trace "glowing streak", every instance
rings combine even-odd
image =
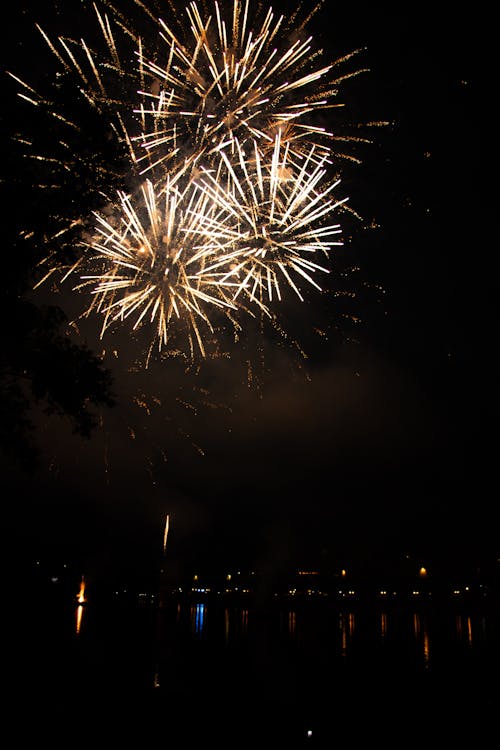
[[[169,514],[167,514],[166,517],[164,533],[163,544],[163,553],[165,556],[166,550],[167,542],[169,530]]]
[[[86,602],[85,591],[86,586],[84,576],[82,576],[82,577],[79,590],[77,597],[78,604],[83,604]]]

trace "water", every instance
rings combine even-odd
[[[498,719],[499,613],[489,604],[462,605],[420,603],[359,605],[317,602],[272,601],[264,606],[222,599],[171,599],[160,608],[154,603],[114,604],[103,602],[81,606],[65,602],[37,601],[22,616],[14,653],[5,645],[16,666],[8,691],[16,721],[16,746],[33,746],[33,737],[64,748],[104,740],[109,747],[157,744],[166,747],[198,748],[202,742],[215,742],[218,747],[335,747],[339,741],[382,743],[384,747],[407,747],[430,741],[447,746],[474,748],[494,730]]]

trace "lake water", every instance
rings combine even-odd
[[[16,667],[11,689],[14,710],[24,717],[17,723],[17,746],[33,746],[33,737],[66,748],[77,744],[113,747],[146,747],[158,742],[160,747],[195,748],[208,741],[218,747],[255,748],[337,747],[339,743],[380,743],[385,747],[433,746],[479,748],[496,729],[499,716],[499,617],[492,603],[468,605],[418,603],[362,605],[282,600],[262,606],[238,601],[171,598],[161,608],[152,603],[76,605],[39,600],[23,616],[13,656]]]

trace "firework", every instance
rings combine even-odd
[[[314,143],[318,158],[328,158],[340,167],[344,162],[362,163],[356,152],[359,145],[371,143],[371,129],[388,123],[375,122],[349,124],[340,116],[346,104],[340,100],[342,88],[347,81],[368,72],[368,67],[351,67],[364,50],[359,47],[329,61],[307,29],[311,19],[321,8],[321,1],[313,6],[305,17],[301,17],[300,8],[277,16],[273,10],[251,0],[235,0],[231,3],[220,4],[215,0],[213,4],[192,2],[178,13],[172,10],[171,24],[158,17],[149,37],[136,45],[137,72],[143,85],[138,92],[138,105],[134,111],[141,125],[141,132],[130,139],[140,147],[135,154],[143,174],[161,165],[168,168],[172,161],[190,162],[195,155],[216,156],[218,150],[237,138],[241,144],[255,139],[262,149],[273,149],[275,136],[279,131],[296,156],[307,154]]]
[[[320,286],[312,277],[317,272],[329,273],[329,269],[315,260],[318,254],[323,255],[323,262],[329,262],[331,247],[343,244],[339,237],[341,231],[339,223],[330,224],[325,222],[331,213],[343,205],[347,199],[338,200],[331,197],[332,191],[339,185],[338,180],[321,186],[327,174],[322,158],[317,163],[314,145],[304,160],[297,163],[290,156],[290,143],[281,144],[280,131],[276,138],[270,162],[263,158],[255,141],[250,156],[246,156],[239,142],[235,142],[237,159],[231,159],[221,150],[221,167],[215,175],[207,171],[200,180],[205,190],[228,216],[224,224],[224,244],[229,246],[229,252],[219,252],[213,261],[204,270],[205,277],[212,276],[221,285],[233,290],[232,297],[233,303],[243,293],[267,313],[273,300],[282,298],[282,283],[291,288],[303,302],[303,297],[297,282],[297,277],[320,290]]]
[[[338,86],[345,78],[360,74],[361,70],[331,77],[331,73],[353,56],[354,52],[322,67],[314,67],[318,53],[312,46],[312,40],[294,13],[287,27],[284,16],[276,18],[270,7],[256,29],[251,25],[249,0],[234,0],[232,8],[224,14],[216,1],[211,14],[203,18],[196,3],[192,3],[185,9],[192,38],[184,44],[163,20],[159,20],[159,32],[166,48],[158,62],[147,58],[143,47],[138,55],[140,68],[150,85],[142,93],[149,106],[142,105],[136,111],[151,128],[136,138],[145,150],[148,161],[145,171],[177,154],[181,144],[194,144],[198,153],[216,153],[221,146],[235,138],[242,142],[250,138],[272,147],[275,133],[280,130],[298,154],[309,151],[309,141],[322,142],[324,147],[315,146],[323,156],[330,152],[325,141],[339,137],[325,128],[314,124],[316,111],[343,105],[330,102],[338,93]],[[151,152],[158,155],[154,162],[149,159]],[[349,140],[363,140],[350,135]],[[295,40],[291,43],[292,26]]]
[[[101,13],[97,6],[92,4],[101,34],[101,43],[98,49],[94,49],[83,39],[77,40],[63,36],[53,40],[38,23],[36,27],[52,54],[57,66],[53,79],[42,91],[38,91],[19,77],[9,72],[10,76],[21,86],[19,96],[46,113],[52,121],[53,126],[61,127],[68,132],[77,133],[80,138],[84,136],[88,112],[92,112],[99,117],[107,139],[114,137],[118,142],[127,146],[133,163],[135,159],[134,152],[129,133],[135,127],[144,127],[144,123],[136,122],[132,104],[143,77],[141,71],[122,61],[119,51],[121,43],[124,47],[123,58],[128,61],[132,52],[130,48],[140,50],[141,43],[139,38],[116,24],[112,24],[108,16]],[[76,164],[80,155],[77,151],[72,154],[68,151],[60,166],[68,167],[68,161],[74,158]],[[116,32],[120,32],[120,43],[116,39]],[[58,163],[57,158],[51,162]]]
[[[54,39],[38,27],[58,67],[49,96],[14,74],[22,98],[50,117],[55,126],[53,153],[37,151],[36,139],[27,140],[30,158],[42,164],[50,175],[52,190],[65,191],[70,174],[78,186],[86,186],[85,199],[67,203],[73,207],[66,214],[57,207],[55,228],[44,235],[51,248],[40,264],[44,269],[42,280],[79,278],[72,288],[91,296],[83,317],[97,313],[101,318],[101,336],[127,321],[135,331],[150,327],[149,355],[182,340],[191,357],[206,354],[205,337],[213,334],[219,320],[238,330],[241,316],[255,309],[273,321],[286,287],[304,301],[303,284],[321,291],[318,276],[332,271],[332,249],[342,243],[339,219],[348,199],[336,197],[344,162],[360,160],[348,147],[371,140],[363,137],[323,123],[328,114],[344,105],[337,98],[343,81],[365,72],[365,68],[345,69],[360,49],[326,62],[306,28],[319,3],[303,21],[296,10],[287,19],[246,0],[236,0],[226,5],[191,2],[167,24],[158,12],[135,0],[133,14],[142,13],[141,25],[108,2],[91,5],[99,34],[93,42],[61,36]],[[92,152],[92,133],[87,133],[88,113],[96,117],[99,148]],[[71,262],[60,256],[59,247],[72,250]],[[75,204],[86,213],[75,215]]]
[[[95,233],[89,242],[84,243],[87,252],[73,265],[67,275],[79,272],[80,280],[75,289],[91,289],[92,301],[85,315],[95,311],[103,315],[102,334],[116,322],[134,318],[134,330],[145,322],[152,324],[159,350],[168,343],[174,320],[179,329],[184,329],[191,354],[196,340],[200,353],[205,354],[201,324],[213,333],[211,320],[205,308],[215,308],[228,311],[236,307],[225,294],[223,285],[204,273],[207,259],[224,251],[221,241],[223,222],[217,206],[204,191],[198,189],[195,183],[189,181],[183,191],[167,177],[161,195],[157,194],[149,180],[141,187],[139,201],[119,192],[117,208],[112,207],[108,218],[97,214]]]
[[[315,159],[314,147],[301,165],[288,158],[289,144],[283,148],[278,133],[270,165],[260,154],[255,143],[251,160],[246,158],[237,140],[238,163],[234,163],[223,150],[217,172],[201,167],[196,178],[187,181],[182,191],[178,180],[167,178],[161,193],[157,194],[149,180],[141,188],[139,200],[120,192],[118,207],[110,207],[108,218],[97,214],[94,236],[85,244],[86,252],[71,268],[67,275],[79,272],[80,280],[75,289],[91,290],[91,303],[86,314],[96,311],[103,316],[101,336],[116,323],[132,318],[134,328],[152,324],[159,350],[169,343],[170,333],[184,329],[191,354],[195,340],[201,354],[205,354],[202,326],[213,334],[210,312],[213,308],[225,311],[229,320],[234,321],[229,312],[238,310],[238,298],[244,295],[268,315],[274,298],[281,299],[283,282],[304,300],[295,276],[321,290],[312,274],[330,270],[314,258],[321,253],[328,262],[331,247],[341,244],[339,223],[327,224],[324,219],[345,202],[330,197],[338,181],[321,188],[326,171]]]

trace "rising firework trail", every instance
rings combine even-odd
[[[169,529],[169,514],[166,515],[163,542],[163,554],[165,557],[167,544]]]

